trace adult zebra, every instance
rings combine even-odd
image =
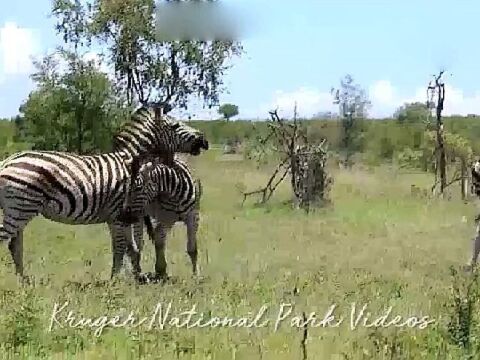
[[[26,151],[12,155],[0,164],[0,206],[3,210],[3,223],[0,227],[0,241],[10,241],[9,249],[15,264],[16,273],[23,277],[23,229],[38,213],[51,220],[68,224],[95,224],[107,222],[111,230],[121,224],[116,220],[129,193],[132,175],[132,166],[140,157],[177,152],[199,155],[202,149],[208,149],[208,143],[201,132],[182,123],[156,116],[147,107],[141,107],[133,112],[129,120],[114,138],[115,150],[110,153],[87,156],[51,151]],[[118,272],[120,265],[115,261],[119,257],[114,255],[114,266],[112,270],[112,277]]]
[[[116,229],[121,230],[112,235],[113,246],[117,255],[125,249],[131,261],[134,274],[139,277],[141,273],[141,252],[143,248],[143,224],[145,223],[150,240],[154,243],[156,257],[155,268],[155,278],[166,278],[165,245],[168,233],[177,221],[183,222],[187,228],[187,252],[191,261],[193,275],[197,269],[197,236],[199,220],[199,208],[202,189],[200,180],[194,179],[187,164],[176,156],[172,165],[168,167],[162,164],[156,166],[142,173],[144,177],[148,175],[148,180],[140,179],[137,187],[142,193],[135,196],[138,203],[135,208],[141,208],[143,204],[147,204],[143,221],[138,221],[139,216],[130,216],[131,221],[125,220],[123,230],[119,225]],[[160,185],[153,190],[150,181],[156,182]]]

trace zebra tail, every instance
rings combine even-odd
[[[149,237],[153,242],[154,239],[154,231],[152,221],[150,216],[149,215],[145,215],[144,218],[144,222],[146,226],[147,233]]]
[[[195,206],[198,210],[200,207],[200,201],[202,196],[203,190],[202,184],[200,180],[201,179],[196,179],[195,181],[196,193]]]

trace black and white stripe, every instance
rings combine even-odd
[[[475,218],[476,226],[476,234],[473,240],[473,244],[472,257],[470,261],[469,267],[472,268],[476,265],[479,253],[480,253],[480,214]],[[480,197],[480,160],[476,160],[471,167],[471,189],[472,193]]]
[[[143,157],[151,155],[162,155],[166,153],[180,152],[198,155],[202,148],[208,149],[208,143],[200,132],[182,123],[155,117],[150,110],[142,107],[134,112],[129,120],[115,137],[115,152],[90,156],[84,156],[63,152],[41,151],[25,151],[11,156],[0,164],[0,206],[3,210],[3,223],[0,227],[0,240],[6,241],[10,240],[9,248],[15,263],[16,273],[23,275],[23,265],[22,254],[23,230],[30,220],[39,214],[54,221],[70,224],[92,224],[108,222],[111,230],[121,223],[116,218],[125,205],[125,200],[130,193],[133,165]]]
[[[177,221],[184,222],[187,228],[187,252],[190,257],[194,274],[196,273],[197,261],[197,235],[199,219],[199,203],[201,195],[201,184],[199,180],[194,180],[188,165],[177,157],[171,166],[157,165],[148,175],[148,180],[144,180],[148,171],[144,172],[140,178],[144,185],[138,188],[145,189],[143,193],[134,192],[134,203],[137,211],[146,203],[146,214],[143,220],[147,226],[147,232],[155,247],[156,258],[155,271],[157,276],[162,277],[166,276],[166,268],[165,251],[166,239],[169,231]],[[134,215],[128,219],[124,219],[123,227],[124,233],[119,232],[112,234],[114,243],[115,253],[119,254],[125,249],[131,260],[134,273],[138,275],[141,271],[140,264],[141,252],[143,248],[143,221],[134,221],[140,218]],[[116,261],[122,263],[122,258]]]

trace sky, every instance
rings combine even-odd
[[[239,105],[239,119],[263,119],[268,117],[268,111],[278,108],[280,114],[288,117],[292,115],[295,101],[300,116],[310,116],[323,111],[336,111],[337,107],[332,103],[331,88],[338,86],[340,80],[347,72],[367,91],[372,105],[370,112],[371,117],[391,116],[398,107],[407,102],[426,101],[426,87],[433,74],[445,68],[446,95],[444,115],[480,113],[480,54],[478,20],[480,13],[480,2],[475,0],[301,0],[295,1],[275,0],[223,0],[224,4],[236,6],[239,21],[245,26],[240,36],[246,53],[232,60],[232,67],[223,78],[228,91],[221,96],[221,103],[230,102]],[[0,118],[17,115],[19,107],[35,87],[29,76],[33,69],[31,59],[41,57],[61,43],[54,30],[54,19],[49,16],[51,0],[17,0],[5,2],[0,13]],[[204,110],[195,100],[188,112],[194,118],[218,118],[215,110]]]

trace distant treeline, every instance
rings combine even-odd
[[[376,163],[395,160],[407,153],[421,152],[426,147],[426,124],[421,121],[400,121],[396,119],[367,119],[357,121],[354,143],[355,152],[362,153],[367,160]],[[237,142],[244,143],[254,142],[257,137],[265,135],[268,130],[266,121],[249,121],[243,120],[233,121],[215,120],[211,121],[195,120],[188,122],[193,126],[204,131],[211,143],[220,144]],[[459,135],[472,149],[474,154],[480,154],[480,118],[474,117],[457,117],[444,117],[446,133]],[[326,138],[332,151],[337,151],[341,148],[342,128],[339,120],[303,120],[302,125],[306,128],[309,140],[314,141],[319,141]],[[17,118],[17,121],[0,120],[0,155],[4,156],[15,151],[36,146],[27,140],[32,138],[22,133],[21,122]],[[85,134],[85,143],[90,141],[91,132]],[[57,142],[62,140],[57,138]],[[54,146],[58,147],[58,143]]]
[[[401,122],[396,119],[367,119],[358,121],[356,125],[355,150],[361,153],[368,154],[373,158],[390,160],[397,154],[407,149],[418,150],[425,146],[425,133],[427,126],[423,121],[409,121],[405,119]],[[205,132],[208,137],[213,143],[222,144],[237,141],[253,141],[255,137],[265,135],[268,131],[266,122],[241,120],[227,122],[219,120],[211,121],[196,120],[189,123]],[[459,135],[467,141],[475,154],[480,154],[480,117],[444,117],[444,123],[446,132]],[[336,151],[341,147],[342,135],[342,127],[339,120],[319,120],[305,120],[301,123],[306,127],[309,140],[314,141],[320,141],[324,138],[328,140],[330,150]]]

